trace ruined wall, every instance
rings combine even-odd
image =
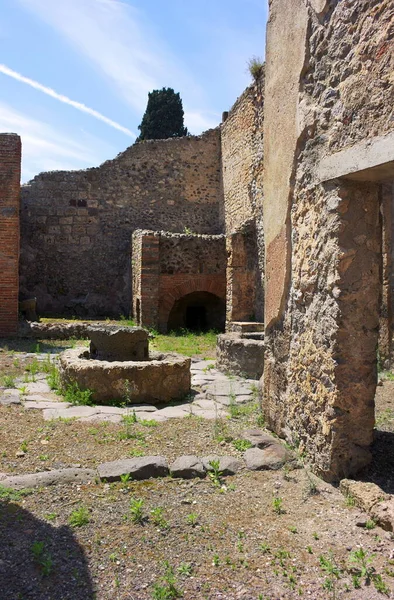
[[[97,168],[72,172],[54,172],[40,174],[22,189],[22,208],[21,289],[37,296],[39,312],[71,314],[90,315],[128,314],[131,298],[130,255],[132,231],[138,228],[173,231],[183,231],[185,227],[196,233],[221,233],[219,210],[222,195],[220,169],[220,132],[217,128],[199,136],[156,141],[146,141],[133,145],[113,160],[107,161]]]
[[[264,382],[265,407],[267,422],[278,433],[292,438],[306,454],[318,473],[327,479],[334,480],[355,472],[370,461],[369,447],[372,440],[381,282],[382,239],[380,209],[381,187],[374,174],[364,173],[362,182],[357,181],[357,167],[350,165],[337,175],[321,176],[320,166],[327,156],[339,151],[338,162],[343,168],[346,151],[367,138],[370,145],[394,129],[392,68],[393,62],[392,26],[394,7],[390,1],[336,1],[312,0],[308,5],[301,0],[272,0],[267,39],[267,77],[265,127],[265,205],[267,266],[266,343]],[[279,124],[275,105],[284,109]],[[277,168],[287,171],[281,179]]]
[[[18,274],[19,250],[19,215],[20,191],[21,143],[19,136],[12,134],[0,134],[0,336],[11,336],[16,334],[18,326],[18,293],[19,289]]]
[[[167,331],[170,314],[175,304],[191,294],[205,293],[205,300],[209,303],[211,294],[220,300],[213,309],[218,313],[215,322],[224,323],[224,308],[226,284],[226,248],[224,235],[209,235],[181,234],[138,230],[133,233],[132,249],[133,289],[133,315],[139,324],[158,329],[163,332]],[[199,300],[204,302],[204,296],[200,295]]]
[[[228,236],[227,244],[229,260],[227,272],[227,320],[263,320],[264,304],[264,239],[262,203],[263,197],[263,133],[264,111],[264,75],[245,90],[231,109],[222,127],[222,169],[225,231]]]

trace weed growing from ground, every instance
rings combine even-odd
[[[376,525],[375,521],[371,519],[372,520],[367,520],[365,524],[365,528],[368,530],[371,530],[375,528],[376,526]]]
[[[355,499],[353,495],[349,494],[345,497],[345,503],[347,507],[354,507],[355,505]]]
[[[199,516],[197,513],[189,513],[191,514],[187,515],[186,520],[187,524],[192,526],[193,527],[194,527],[198,524]]]
[[[372,565],[373,560],[375,556],[374,554],[370,555],[362,548],[360,548],[350,553],[349,562],[354,565],[355,574],[362,579],[365,579],[366,583],[369,584],[374,573],[375,569]]]
[[[280,497],[279,496],[275,496],[272,501],[272,503],[273,511],[278,515],[284,514],[283,503],[283,499]]]
[[[160,582],[155,583],[153,587],[152,594],[153,600],[172,600],[177,598],[181,598],[183,595],[182,591],[177,587],[177,582],[173,567],[171,567],[167,560],[164,564],[165,571],[163,576],[160,578]]]
[[[80,388],[77,382],[72,382],[67,385],[63,391],[64,400],[74,405],[89,406],[94,406],[95,404],[92,399],[93,391],[89,389],[83,390]]]
[[[242,439],[236,439],[232,441],[232,443],[235,449],[241,452],[243,452],[252,447],[252,445],[250,441]]]
[[[164,509],[160,507],[157,507],[151,510],[152,520],[153,524],[157,526],[161,529],[166,529],[170,526],[169,525],[167,521],[164,517]]]
[[[156,427],[160,424],[158,422],[152,419],[142,419],[138,422],[142,425],[146,427]]]
[[[222,473],[220,470],[220,460],[212,460],[208,462],[211,469],[211,470],[208,471],[208,475],[212,482],[215,486],[220,487],[221,485],[221,481]]]
[[[8,502],[16,502],[20,501],[24,497],[32,493],[32,490],[14,490],[10,488],[5,487],[0,484],[0,500]]]
[[[11,375],[5,375],[2,379],[2,385],[6,388],[15,388],[16,386],[15,378]]]
[[[32,546],[31,549],[34,559],[39,566],[43,576],[49,576],[52,571],[53,561],[51,556],[49,552],[45,550],[45,543],[42,541],[35,541]]]
[[[335,600],[336,596],[336,586],[337,580],[339,580],[341,576],[341,571],[335,561],[331,551],[328,556],[320,555],[319,559],[320,567],[325,576],[323,587],[326,591],[332,592],[332,596],[334,600]]]
[[[143,506],[144,502],[143,499],[139,499],[133,498],[130,501],[130,517],[133,523],[142,524],[144,519],[143,510]]]
[[[193,568],[192,564],[188,563],[181,563],[178,568],[177,570],[180,576],[189,577],[191,576],[193,572]]]
[[[73,527],[81,527],[89,523],[90,519],[89,513],[88,509],[84,506],[80,506],[80,507],[72,512],[69,519],[69,524]]]

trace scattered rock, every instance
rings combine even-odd
[[[186,455],[178,458],[170,467],[171,475],[178,478],[189,479],[197,477],[205,477],[205,470],[203,464],[200,459],[196,456],[192,455]]]
[[[23,489],[29,489],[37,487],[48,486],[58,484],[81,483],[87,483],[94,480],[97,476],[97,471],[90,469],[83,469],[68,468],[56,470],[47,471],[30,474],[11,476],[2,479],[1,484],[6,487],[18,490]]]
[[[215,460],[219,460],[219,470],[223,476],[233,475],[240,471],[244,466],[242,462],[238,459],[232,456],[227,456],[209,455],[202,458],[202,462],[204,467],[206,471],[211,471],[212,469],[210,462]]]
[[[355,481],[347,479],[343,479],[340,483],[340,490],[343,495],[353,497],[357,506],[368,513],[373,506],[382,501],[388,500],[390,496],[384,493],[380,487],[372,483]]]
[[[281,444],[277,443],[278,444],[273,444],[263,449],[257,448],[249,448],[244,454],[244,458],[246,463],[246,467],[251,470],[275,470],[279,469],[284,465],[288,458],[288,454],[285,448]]]
[[[109,481],[115,481],[120,480],[122,475],[130,475],[132,479],[139,480],[147,479],[155,477],[166,477],[169,473],[168,464],[165,458],[161,456],[149,456],[120,460],[99,464],[98,471],[100,478]]]
[[[263,449],[274,444],[277,445],[281,445],[278,439],[272,435],[265,432],[259,429],[248,429],[243,432],[241,438],[251,443],[253,447]]]

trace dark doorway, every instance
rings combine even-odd
[[[207,327],[207,323],[206,306],[187,306],[186,311],[186,328],[192,330],[199,330],[204,331]]]
[[[225,302],[217,296],[208,292],[194,292],[184,296],[175,302],[169,316],[168,325],[168,330],[172,330],[187,329],[193,331],[207,331],[211,329],[220,330],[224,330],[225,318]]]

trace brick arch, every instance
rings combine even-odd
[[[172,309],[175,303],[183,297],[194,292],[207,292],[216,296],[225,302],[226,298],[226,281],[224,275],[198,275],[198,274],[187,276],[183,274],[180,282],[180,277],[176,275],[161,276],[159,298],[159,330],[165,332],[167,329],[168,320]]]

